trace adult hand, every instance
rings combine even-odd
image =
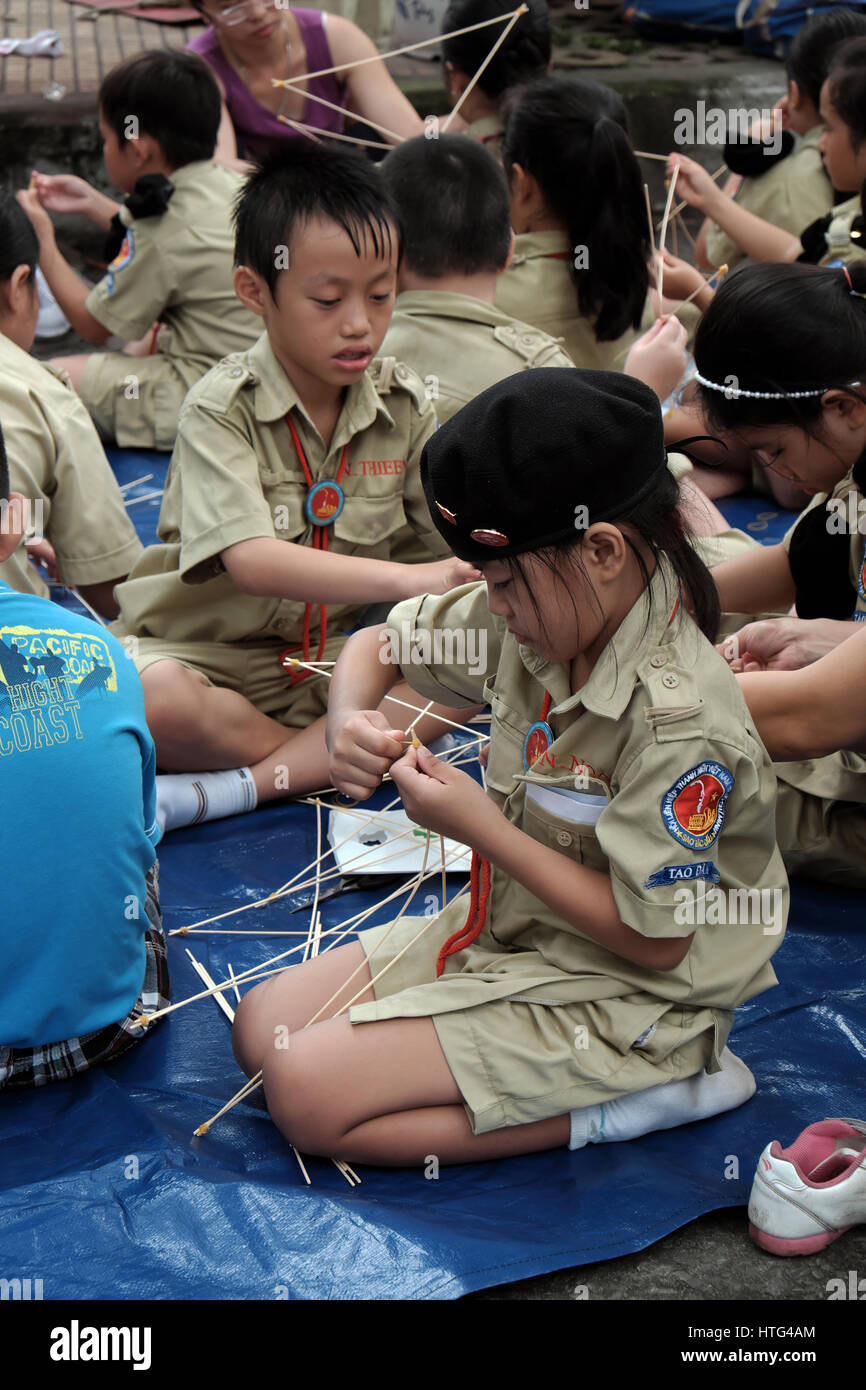
[[[858,625],[829,619],[802,620],[793,616],[750,623],[718,645],[717,649],[725,658],[734,672],[795,670],[811,664],[827,654],[853,633]]]

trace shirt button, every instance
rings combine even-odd
[[[573,843],[573,836],[568,832],[563,830],[558,832],[557,833],[556,838],[557,842],[560,846],[567,847]]]
[[[668,660],[668,656],[664,654],[656,654],[650,658],[650,665],[655,668],[660,668],[667,664]]]
[[[679,677],[672,673],[666,673],[662,678],[662,684],[669,688],[673,688],[679,686]]]
[[[243,375],[243,368],[239,367],[234,367],[228,371],[229,377],[234,378],[238,378]]]

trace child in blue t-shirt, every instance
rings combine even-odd
[[[37,1086],[68,1077],[120,1055],[142,1035],[134,1021],[164,1006],[169,997],[164,938],[159,908],[155,847],[160,836],[155,813],[154,747],[146,726],[141,682],[122,645],[96,623],[0,582],[0,783],[4,805],[15,812],[3,817],[0,839],[5,866],[0,942],[0,1088]],[[27,500],[9,491],[9,474],[0,431],[0,563],[19,545],[27,523]]]

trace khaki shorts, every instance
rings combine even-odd
[[[173,660],[204,677],[209,685],[232,690],[242,695],[262,713],[289,728],[305,728],[327,712],[329,680],[324,676],[309,675],[293,685],[293,674],[281,666],[280,655],[288,648],[281,642],[261,644],[178,642],[163,639],[126,637],[123,642],[135,662],[139,675],[162,660]],[[322,660],[337,660],[346,639],[344,635],[326,641]],[[313,642],[313,660],[317,654],[317,643]]]
[[[118,352],[92,354],[85,366],[79,390],[79,394],[103,438],[124,448],[154,449],[168,452],[174,448],[178,418],[188,387],[169,357],[160,353],[145,357],[134,357]]]
[[[447,911],[373,987],[377,1001],[400,994],[406,1011],[389,1009],[389,1017],[432,1017],[445,1058],[462,1096],[473,1134],[548,1118],[701,1071],[710,1061],[715,1047],[721,1052],[733,1015],[731,1011],[702,1009],[691,1011],[641,993],[596,1001],[548,1004],[506,997],[459,1008],[459,993],[464,982],[478,1000],[479,974],[486,971],[492,989],[505,968],[514,971],[514,995],[521,994],[520,970],[537,971],[535,952],[491,953],[478,942],[449,958],[442,979],[436,980],[436,960],[443,943],[454,930],[454,915]],[[398,955],[424,925],[424,917],[401,918],[380,947],[390,923],[358,934],[373,977]],[[377,1003],[354,1005],[348,1013],[352,1025],[377,1020]],[[632,1044],[645,1030],[647,1007],[665,1011],[638,1050]],[[628,1041],[623,1048],[608,1040],[613,1031],[621,1035],[624,1024]],[[634,1013],[634,1033],[628,1034],[628,1010]]]

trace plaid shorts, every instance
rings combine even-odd
[[[141,992],[131,1011],[123,1020],[82,1036],[31,1048],[18,1049],[0,1046],[0,1090],[43,1086],[51,1082],[62,1081],[119,1057],[142,1038],[147,1030],[133,1027],[134,1022],[144,1014],[152,1014],[170,1003],[170,992],[165,939],[159,904],[158,865],[156,861],[148,873],[145,911],[149,923],[146,933],[146,968]]]

